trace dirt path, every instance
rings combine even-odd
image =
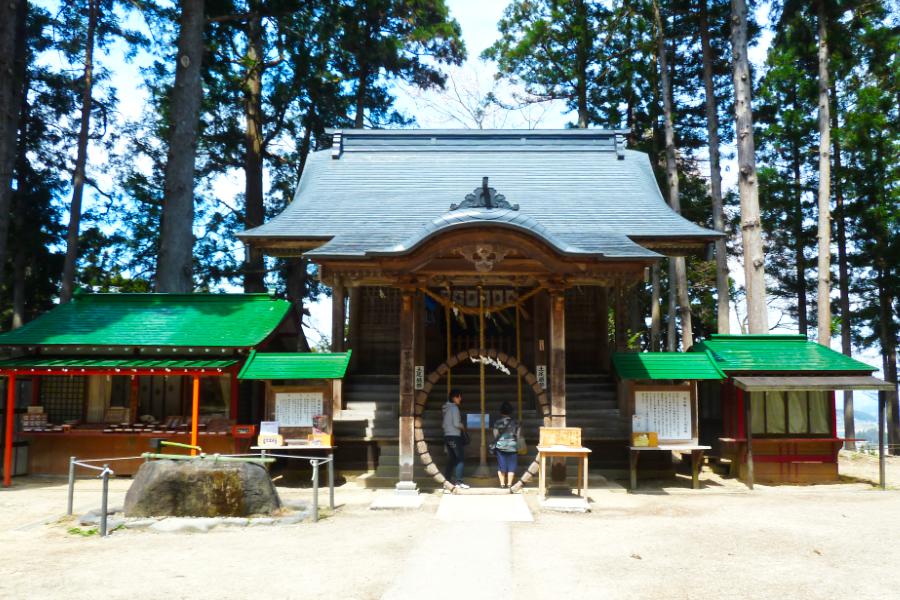
[[[676,598],[895,598],[895,576],[900,556],[900,491],[880,492],[862,483],[795,487],[759,487],[750,494],[739,484],[704,474],[708,485],[695,492],[679,482],[645,482],[642,493],[628,494],[616,484],[591,491],[592,513],[580,515],[539,512],[535,495],[525,496],[536,517],[534,523],[466,524],[440,522],[435,515],[441,495],[429,495],[422,510],[409,512],[375,512],[367,510],[375,492],[348,485],[337,490],[338,512],[317,524],[241,529],[218,528],[206,534],[161,534],[142,531],[118,531],[107,539],[71,535],[63,525],[42,525],[65,510],[64,481],[19,480],[12,490],[0,491],[0,598],[275,598],[363,600],[437,597],[434,590],[450,584],[454,597],[467,599],[496,598],[497,589],[511,589],[502,596],[519,599]],[[75,505],[84,509],[95,507],[99,483],[81,480]],[[129,481],[115,480],[111,504],[120,504]],[[307,490],[279,489],[286,497],[307,497]]]

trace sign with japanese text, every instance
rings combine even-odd
[[[655,432],[660,440],[692,440],[691,394],[689,390],[668,390],[664,391],[635,391],[635,421],[634,426],[645,432]]]

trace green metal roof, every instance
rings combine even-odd
[[[713,359],[705,353],[652,352],[648,353],[615,353],[611,358],[616,371],[621,379],[626,380],[720,380],[726,378],[716,365]]]
[[[0,371],[11,370],[37,369],[106,370],[163,370],[169,369],[180,370],[188,369],[195,370],[206,369],[215,370],[224,369],[236,364],[239,360],[231,359],[217,359],[200,360],[178,359],[145,359],[131,358],[125,359],[81,357],[56,357],[36,356],[15,358],[0,361]]]
[[[343,377],[347,369],[351,354],[351,350],[344,353],[258,353],[253,351],[238,375],[238,379],[270,380],[293,379],[339,379]]]
[[[878,369],[811,341],[800,335],[733,335],[713,334],[710,338],[694,346],[695,351],[709,352],[723,371],[760,371],[819,372],[823,371],[858,372],[869,373]]]
[[[57,307],[20,328],[0,335],[0,346],[58,346],[252,347],[263,341],[283,320],[291,307],[287,301],[272,298],[266,294],[78,294],[71,302]]]

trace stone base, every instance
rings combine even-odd
[[[385,491],[377,493],[375,498],[370,505],[370,510],[416,510],[422,507],[424,500],[423,496],[416,493],[402,492],[398,490],[394,492]]]
[[[586,499],[577,496],[565,497],[557,497],[551,496],[540,502],[541,509],[556,512],[583,513],[589,512],[590,508]]]
[[[397,495],[418,496],[418,488],[417,484],[413,481],[399,481],[395,486],[395,491]]]

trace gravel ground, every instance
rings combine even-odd
[[[408,512],[368,511],[376,492],[348,483],[337,490],[338,509],[317,524],[242,528],[217,528],[206,534],[166,534],[143,531],[117,531],[106,540],[67,532],[78,523],[58,519],[65,506],[65,482],[57,479],[19,478],[12,489],[0,491],[0,598],[280,598],[354,600],[389,598],[496,598],[498,594],[518,599],[677,598],[897,598],[896,574],[900,555],[900,460],[890,459],[887,474],[894,490],[881,492],[861,480],[877,476],[877,461],[869,457],[841,457],[847,483],[817,486],[759,486],[750,494],[740,483],[703,472],[704,489],[690,491],[688,478],[642,483],[640,493],[628,494],[618,485],[595,477],[590,514],[542,513],[532,491],[525,496],[536,517],[534,523],[444,524],[434,517],[442,495],[429,493],[421,510]],[[99,505],[99,481],[79,480],[75,505],[82,513]],[[121,505],[129,480],[113,480],[110,506]],[[309,499],[309,490],[278,488],[284,498]]]

